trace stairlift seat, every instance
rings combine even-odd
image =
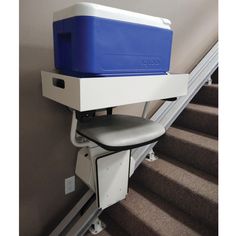
[[[95,117],[91,120],[86,122],[79,122],[77,126],[77,132],[81,135],[94,142],[105,149],[111,151],[120,151],[134,148],[148,144],[155,141],[166,132],[163,126],[156,122],[139,117],[130,116],[124,115],[109,115],[107,116],[99,116]]]

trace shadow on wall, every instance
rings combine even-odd
[[[53,56],[52,50],[43,48],[26,47],[22,46],[20,49],[20,235],[25,236],[31,236],[48,235],[80,197],[86,188],[78,179],[77,190],[65,196],[64,189],[64,179],[74,175],[74,171],[76,160],[76,149],[71,145],[69,136],[70,130],[71,112],[64,107],[54,102],[42,97],[41,81],[40,70],[52,68]]]

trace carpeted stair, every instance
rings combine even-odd
[[[218,127],[218,70],[212,75],[213,84],[204,86],[193,99],[187,107],[180,115],[173,125],[159,141],[154,149],[159,159],[153,162],[144,161],[136,171],[131,179],[129,193],[126,199],[112,206],[104,211],[102,215],[103,220],[107,225],[107,229],[98,235],[111,235],[115,236],[126,235],[133,235],[137,236],[150,235],[180,236],[205,235],[213,236],[218,234]]]

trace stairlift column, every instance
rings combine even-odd
[[[74,110],[72,115],[71,136],[71,140],[73,144],[77,147],[82,147],[78,152],[75,173],[92,191],[96,193],[96,199],[98,208],[104,209],[117,202],[124,199],[126,197],[128,190],[128,180],[130,175],[131,159],[130,150],[128,150],[117,152],[112,152],[104,149],[92,142],[80,138],[76,132],[78,121],[76,117],[75,111]]]
[[[104,209],[122,200],[126,197],[128,190],[128,182],[130,170],[130,150],[123,151],[119,152],[110,152],[98,146],[88,148],[86,147],[81,149],[78,153],[75,173],[79,177],[86,183],[86,185],[96,193],[97,204],[98,208]]]
[[[165,133],[165,128],[160,124],[144,118],[121,115],[113,115],[92,117],[92,122],[84,122],[78,123],[75,110],[79,112],[93,111],[121,105],[172,97],[182,96],[186,94],[188,75],[182,75],[136,76],[130,77],[112,77],[108,79],[100,78],[77,78],[49,72],[42,72],[42,77],[43,95],[68,107],[74,109],[72,119],[71,133],[70,136],[72,144],[80,149],[78,153],[75,174],[90,188],[74,207],[52,232],[50,236],[56,236],[66,232],[67,236],[84,235],[91,225],[94,224],[94,233],[99,232],[101,228],[96,222],[102,210],[126,198],[128,190],[128,182],[129,178],[134,172],[136,168],[138,160],[130,153],[132,149],[154,142]],[[61,88],[52,82],[56,79],[64,82],[65,87]],[[127,90],[122,97],[117,93],[117,87],[121,87]],[[134,82],[139,85],[131,94],[128,88]],[[79,219],[75,218],[80,215]]]

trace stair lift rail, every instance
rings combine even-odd
[[[218,41],[192,71],[190,75],[188,86],[188,93],[186,96],[180,97],[174,102],[166,101],[155,113],[150,119],[159,123],[163,125],[166,130],[170,127],[184,109],[201,88],[205,84],[207,83],[210,77],[218,66]],[[135,165],[135,169],[140,165],[156,144],[157,143],[154,143],[132,150],[132,156],[134,159]]]
[[[101,214],[101,210],[96,208],[96,202],[94,199],[94,193],[92,190],[88,190],[83,196],[80,200],[71,210],[55,229],[52,232],[49,236],[68,235],[66,236],[84,235],[90,227],[92,222]],[[84,209],[86,206],[88,210],[84,211]]]

